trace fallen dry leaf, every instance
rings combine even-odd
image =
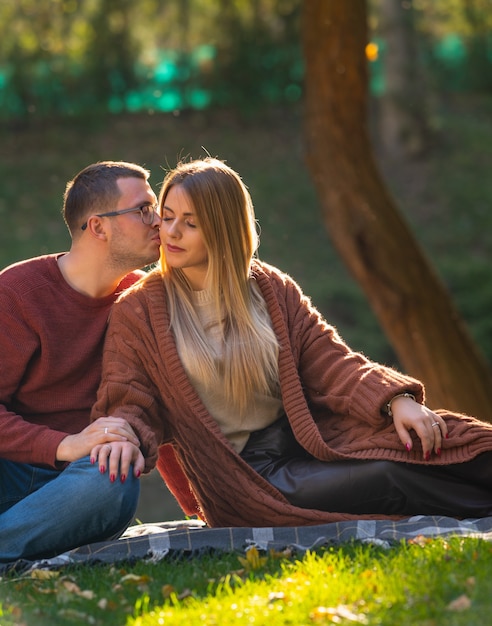
[[[163,597],[167,599],[168,598],[174,593],[175,593],[175,588],[170,584],[166,584],[162,586],[161,590]]]
[[[120,579],[121,584],[122,583],[129,583],[137,585],[143,584],[147,584],[151,579],[148,575],[137,575],[133,574],[129,573],[131,574],[127,574]]]
[[[63,609],[58,611],[58,615],[63,618],[69,620],[73,621],[77,621],[92,625],[96,623],[95,618],[88,614],[83,612],[72,609]]]
[[[176,597],[180,600],[182,600],[188,597],[192,597],[193,596],[193,592],[189,589],[187,588],[185,589]]]
[[[424,547],[428,544],[433,540],[431,537],[426,537],[423,535],[418,535],[413,538],[410,538],[408,541],[409,544],[415,544]]]
[[[468,610],[471,606],[471,601],[469,597],[463,594],[448,604],[447,609],[453,611],[463,611]]]
[[[254,546],[247,550],[245,557],[238,557],[238,559],[243,566],[248,570],[255,570],[259,569],[265,565],[267,561],[267,557],[261,557],[259,552],[257,548]]]
[[[92,590],[81,590],[79,586],[75,582],[68,580],[63,580],[65,581],[60,581],[59,588],[69,593],[89,600],[93,599],[95,595]]]
[[[31,578],[39,580],[45,580],[54,579],[60,576],[60,571],[45,570],[39,569],[34,569],[31,573]]]
[[[347,621],[365,624],[367,623],[367,619],[365,615],[355,613],[348,607],[344,605],[340,605],[336,607],[316,607],[310,614],[310,619],[315,622],[318,621],[324,621],[328,620],[334,623],[342,623],[343,621]]]

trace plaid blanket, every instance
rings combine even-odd
[[[462,520],[447,517],[429,516],[415,516],[401,521],[377,520],[361,520],[311,526],[250,528],[242,527],[220,528],[208,528],[198,520],[183,520],[135,526],[130,527],[120,539],[83,546],[53,558],[36,561],[20,561],[0,567],[0,574],[13,569],[18,573],[23,573],[36,569],[56,569],[70,564],[93,563],[112,563],[142,559],[157,561],[170,555],[185,554],[192,556],[212,550],[231,551],[244,551],[253,546],[261,550],[282,550],[289,547],[302,553],[326,545],[331,545],[354,540],[369,542],[389,548],[393,544],[402,540],[411,540],[421,536],[429,538],[458,535],[492,541],[492,517]]]

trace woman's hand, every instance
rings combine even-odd
[[[130,470],[131,463],[133,466],[133,474],[138,479],[144,470],[145,461],[140,449],[132,443],[128,442],[113,442],[95,446],[91,451],[90,455],[91,463],[98,463],[101,474],[108,472],[110,481],[115,482],[119,474],[121,482],[125,482]]]
[[[441,417],[426,407],[418,403],[409,397],[399,396],[392,401],[391,406],[395,428],[400,439],[409,452],[412,448],[412,439],[409,431],[414,430],[420,439],[422,446],[424,460],[429,460],[433,450],[439,456],[441,452],[443,438],[447,438],[448,432],[446,424],[442,417]]]
[[[67,435],[60,443],[57,449],[56,456],[56,461],[64,461],[71,462],[88,455],[95,446],[106,443],[121,442],[127,441],[138,447],[140,445],[139,440],[129,423],[124,419],[116,417],[101,417],[90,424],[79,433],[71,435]]]

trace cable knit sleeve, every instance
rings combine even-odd
[[[350,349],[340,336],[335,327],[328,324],[295,282],[289,276],[283,276],[282,291],[290,345],[305,395],[314,414],[318,410],[339,415],[350,415],[355,418],[372,423],[380,423],[382,415],[381,411],[388,401],[398,393],[408,391],[416,396],[418,401],[424,402],[424,388],[420,382],[393,369],[370,361],[365,356]]]
[[[102,377],[96,401],[91,414],[91,421],[102,416],[110,415],[125,418],[135,431],[141,442],[141,449],[146,461],[145,472],[152,470],[157,462],[158,447],[164,439],[164,420],[165,410],[160,400],[160,394],[150,373],[154,372],[158,373],[152,362],[153,355],[156,354],[155,340],[148,317],[148,311],[138,297],[139,293],[132,293],[114,305],[110,318],[104,347]]]

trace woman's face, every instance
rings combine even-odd
[[[179,185],[173,185],[168,192],[162,207],[162,222],[160,230],[162,248],[168,266],[182,269],[194,290],[200,290],[205,288],[205,280],[208,267],[208,255],[200,228],[197,223],[192,202],[184,189]]]

